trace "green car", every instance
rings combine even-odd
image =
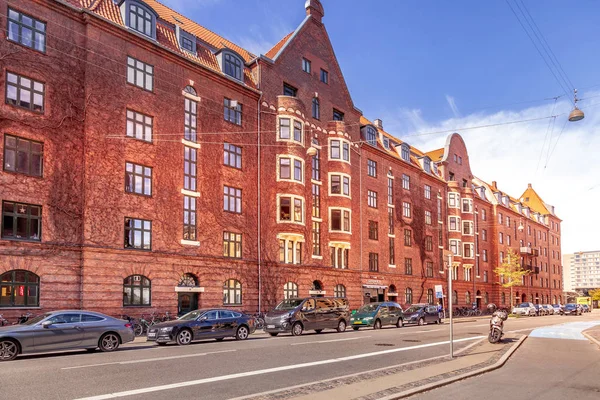
[[[399,328],[403,326],[404,317],[402,309],[399,304],[392,302],[383,302],[381,303],[373,303],[367,304],[358,309],[350,318],[350,324],[354,330],[358,330],[361,327],[372,327],[375,329],[380,329],[385,325],[394,325]]]

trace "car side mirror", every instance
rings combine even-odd
[[[53,323],[50,321],[45,321],[42,323],[42,327],[45,328],[49,328]]]

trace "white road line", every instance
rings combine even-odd
[[[442,345],[449,344],[449,341],[444,341],[408,347],[386,350],[343,357],[312,362],[264,369],[214,377],[176,383],[112,393],[76,399],[77,400],[103,400],[142,394],[193,386],[209,383],[253,376],[303,368],[336,363],[358,359],[424,348]],[[476,336],[453,340],[455,343],[465,341],[478,340],[486,336]]]
[[[414,331],[406,332],[402,332],[406,334],[415,333],[423,333],[434,332],[443,330],[445,330],[440,328],[441,329],[426,330]]]
[[[185,358],[203,356],[222,353],[233,352],[237,351],[235,348],[230,350],[216,351],[214,352],[198,353],[182,355],[177,356],[161,357],[145,359],[115,362],[96,364],[78,366],[66,367],[60,368],[63,370],[77,369],[84,368],[103,366],[110,365],[123,365],[141,363],[166,360]]]
[[[361,337],[357,337],[338,339],[331,340],[315,341],[307,342],[295,343],[289,344],[292,346],[303,345],[319,343],[327,343],[343,341],[358,340],[356,339],[368,338],[372,336],[359,336]]]

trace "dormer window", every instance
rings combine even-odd
[[[126,0],[121,5],[121,10],[122,14],[125,14],[125,24],[130,28],[153,39],[156,39],[156,20],[157,16],[156,12],[142,2],[133,0]]]
[[[223,54],[223,62],[222,64],[224,73],[238,80],[242,81],[242,72],[243,64],[241,58],[231,53],[227,52]]]
[[[368,144],[372,146],[376,146],[377,140],[376,138],[377,136],[376,130],[372,127],[370,126],[368,126],[366,130],[366,140]]]
[[[390,144],[389,139],[384,137],[383,140],[384,148],[389,150],[390,148]]]
[[[424,158],[423,161],[423,167],[426,173],[431,173],[431,160],[428,158]]]
[[[401,158],[405,161],[410,161],[410,148],[408,144],[404,143],[401,146]]]
[[[196,54],[196,40],[195,36],[185,31],[178,26],[176,26],[176,36],[181,49],[191,53]]]

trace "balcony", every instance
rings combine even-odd
[[[535,257],[539,256],[539,250],[531,247],[520,247],[520,252],[522,255],[526,255],[535,256]]]
[[[535,266],[531,265],[524,265],[523,267],[523,271],[524,270],[530,271],[530,273],[535,274],[539,274],[540,270],[540,267]]]

